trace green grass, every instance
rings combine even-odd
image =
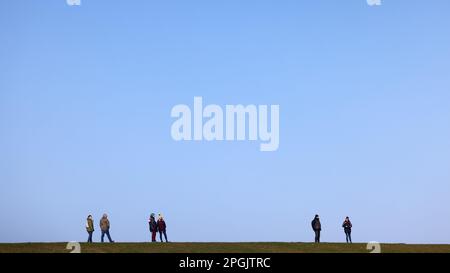
[[[81,243],[81,253],[369,253],[370,251],[366,249],[366,244],[323,243],[319,245],[308,243],[169,243],[165,244],[157,243],[117,243],[111,244],[107,243],[103,244],[99,243],[89,244]],[[66,249],[67,243],[15,243],[13,244],[0,244],[0,253],[68,253],[71,251]],[[396,244],[381,244],[381,251],[384,253],[450,253],[450,245],[418,245]]]

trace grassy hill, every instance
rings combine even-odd
[[[369,253],[370,251],[366,249],[366,244],[323,243],[319,245],[311,243],[170,243],[166,244],[156,243],[125,243],[103,244],[98,243],[90,244],[81,243],[81,253]],[[14,244],[0,244],[0,253],[68,253],[71,251],[66,249],[67,243],[16,243]],[[381,252],[386,253],[450,253],[450,245],[418,245],[396,244],[381,244]]]

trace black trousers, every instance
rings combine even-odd
[[[165,230],[163,231],[159,231],[160,237],[160,241],[163,242],[163,235],[164,235],[166,243],[167,242],[168,242],[166,231]]]
[[[318,230],[315,230],[315,243],[320,243],[320,232],[322,231]]]

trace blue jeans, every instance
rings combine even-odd
[[[163,234],[167,243],[168,241],[166,231],[167,230],[162,230],[164,231],[159,231],[160,237],[161,242],[163,242]]]
[[[104,238],[105,234],[107,235],[109,242],[113,242],[113,240],[111,238],[109,231],[109,229],[105,231],[102,230],[101,240],[102,244],[104,242]]]
[[[352,243],[351,235],[351,231],[347,231],[349,230],[345,231],[346,236],[346,240],[348,244],[349,242]]]
[[[88,232],[89,236],[88,237],[88,241],[86,242],[91,243],[94,241],[92,241],[92,237],[93,231]]]

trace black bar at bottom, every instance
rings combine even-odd
[[[66,270],[85,271],[118,272],[122,271],[129,272],[140,271],[151,272],[155,269],[162,269],[166,272],[281,272],[303,272],[316,267],[321,270],[340,271],[347,267],[356,269],[360,272],[368,270],[382,272],[398,267],[403,270],[426,268],[428,272],[433,267],[440,267],[445,266],[450,258],[450,254],[280,254],[276,254],[0,254],[0,263],[3,268],[13,268],[17,271],[24,270],[33,270],[33,272],[48,271],[62,272]]]

